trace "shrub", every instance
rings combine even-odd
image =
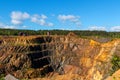
[[[6,75],[2,74],[0,76],[0,80],[5,80],[4,77]]]
[[[111,75],[116,71],[119,69],[120,69],[120,57],[116,55],[114,55],[111,61],[112,65],[111,74],[110,72]]]

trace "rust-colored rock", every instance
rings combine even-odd
[[[48,37],[44,36],[30,36],[14,37],[3,40],[1,41],[3,41],[0,46],[1,47],[5,46],[5,48],[2,48],[0,51],[0,69],[1,73],[11,73],[16,77],[22,79],[22,78],[38,80],[64,80],[102,80],[106,79],[109,75],[109,72],[112,66],[110,62],[113,54],[117,53],[118,56],[120,52],[119,48],[120,42],[120,40],[107,41],[101,43],[94,40],[88,39],[84,39],[76,37],[75,36],[73,33],[68,34],[70,35],[64,36],[54,36]],[[65,73],[61,74],[60,74],[63,69]],[[45,76],[41,76],[41,74],[43,75]],[[51,74],[50,76],[47,74]],[[42,77],[44,78],[39,78]]]

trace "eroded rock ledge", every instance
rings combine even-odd
[[[77,79],[84,80],[103,80],[107,77],[109,76],[109,72],[111,68],[111,64],[110,61],[113,54],[115,54],[119,55],[120,51],[120,40],[115,40],[103,43],[98,42],[91,39],[87,39],[79,38],[76,36],[75,37],[70,35],[66,36],[29,36],[15,37],[11,37],[1,38],[0,49],[0,74],[9,74],[9,73],[16,77],[20,79],[25,78],[30,79],[34,78],[38,78],[43,77],[43,79],[46,77],[50,78],[53,76],[58,80],[57,78],[59,78],[59,80],[62,80],[62,78],[65,80]],[[67,77],[68,75],[69,77],[69,78]]]

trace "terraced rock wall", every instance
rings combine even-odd
[[[27,79],[44,77],[48,76],[51,79],[54,75],[55,80],[64,80],[71,80],[75,79],[82,80],[103,80],[107,77],[109,76],[109,72],[111,68],[111,64],[110,61],[112,57],[113,54],[119,54],[119,50],[120,40],[115,40],[103,43],[98,42],[90,39],[85,39],[79,38],[76,36],[72,36],[68,35],[70,36],[30,36],[10,37],[4,37],[0,38],[0,74],[7,74],[9,73],[13,75],[18,78],[29,78]],[[51,74],[52,72],[52,76]]]

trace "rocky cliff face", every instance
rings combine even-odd
[[[65,67],[65,72],[69,71],[71,68],[69,69],[70,66],[67,65],[73,65],[71,66],[76,67],[76,69],[72,72],[78,74],[81,80],[103,80],[108,76],[110,75],[110,71],[112,64],[111,66],[111,61],[110,63],[113,54],[117,54],[118,56],[119,52],[119,48],[120,50],[119,46],[120,44],[119,40],[115,40],[104,43],[97,42],[93,40],[83,39],[81,38],[77,39],[73,37],[66,37],[66,39],[62,42],[67,42],[69,46],[66,46],[70,49],[69,52],[71,49],[72,54],[75,54],[74,58],[73,56],[70,57],[73,57],[71,61],[70,62],[70,63],[64,65]]]
[[[120,55],[119,53],[120,53],[119,47],[120,45],[120,40],[114,40],[107,42],[106,41],[103,43],[95,41],[96,40],[79,38],[78,37],[73,35],[69,35],[67,36],[35,36],[17,37],[1,38],[0,53],[0,74],[4,73],[6,74],[10,73],[18,78],[28,78],[47,77],[45,76],[49,77],[48,79],[54,78],[56,80],[60,79],[58,80],[71,80],[75,79],[82,80],[103,80],[107,77],[109,76],[109,72],[112,66],[110,62],[113,54],[115,54]],[[45,79],[46,80],[47,79],[43,78],[41,79]]]

